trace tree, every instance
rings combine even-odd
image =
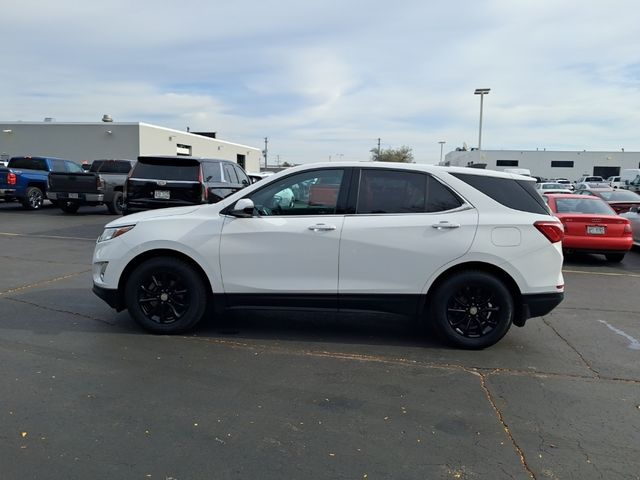
[[[383,149],[378,152],[378,149],[375,147],[370,150],[371,155],[373,161],[394,162],[401,163],[412,163],[414,158],[412,152],[412,148],[407,146],[403,146],[398,149]]]

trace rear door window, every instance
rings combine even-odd
[[[525,180],[513,180],[515,179],[452,172],[451,175],[461,180],[503,205],[516,210],[538,214],[549,215],[544,201],[536,191],[534,182]]]
[[[404,172],[385,169],[363,169],[361,172],[357,204],[357,214],[389,214],[439,212],[456,209],[462,205],[463,201],[447,187],[431,176],[420,172]]]

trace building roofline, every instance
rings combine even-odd
[[[203,139],[228,145],[253,150],[260,152],[259,148],[237,143],[227,141],[217,138],[212,138],[193,133],[161,126],[144,122],[104,122],[100,121],[94,122],[61,122],[55,121],[51,122],[37,121],[0,121],[0,126],[13,125],[26,125],[30,126],[35,125],[37,126],[42,125],[51,126],[55,125],[60,126],[70,125],[73,126],[136,126],[140,127],[144,126],[172,133],[180,133],[178,134],[193,136],[194,138]]]

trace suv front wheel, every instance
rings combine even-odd
[[[512,295],[503,282],[493,275],[480,271],[467,271],[453,274],[437,287],[432,297],[430,309],[430,319],[439,333],[452,344],[458,347],[470,349],[483,349],[496,343],[505,335],[511,326],[514,314],[514,304]]]
[[[171,257],[156,257],[145,261],[135,268],[125,285],[125,303],[128,311],[135,321],[147,330],[156,333],[173,334],[183,332],[195,326],[204,316],[208,295],[202,280],[198,274],[190,265],[179,259]]]

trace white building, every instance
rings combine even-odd
[[[453,151],[446,154],[444,164],[454,166],[471,166],[501,171],[507,168],[524,168],[529,169],[532,175],[547,178],[565,178],[576,181],[581,175],[598,175],[606,178],[610,176],[619,175],[622,169],[632,169],[640,168],[640,152],[613,151],[609,152],[579,151],[556,151],[538,150],[534,151],[518,150],[472,150],[470,151]]]
[[[51,156],[69,159],[79,163],[96,159],[135,159],[139,156],[152,155],[180,155],[231,160],[241,165],[249,172],[259,172],[261,152],[259,148],[223,141],[215,138],[215,133],[197,133],[180,131],[144,123],[112,122],[106,114],[103,122],[89,123],[59,123],[54,121],[34,122],[0,122],[0,159],[5,160],[14,156]]]

